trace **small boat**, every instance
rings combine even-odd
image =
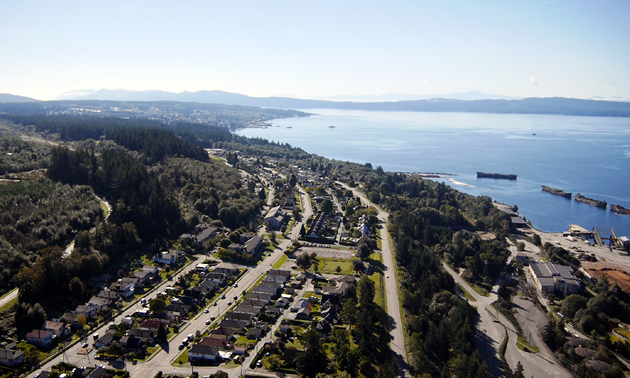
[[[542,190],[552,194],[556,195],[569,199],[571,199],[572,195],[573,194],[569,192],[565,192],[562,190],[553,188],[543,185],[542,188]]]
[[[606,209],[607,205],[607,202],[593,199],[583,196],[579,193],[574,196],[576,201],[585,203],[592,206],[604,209]]]
[[[288,129],[289,129],[293,128],[290,126],[285,127]]]
[[[335,126],[334,125],[330,125],[330,126],[327,127],[329,128],[335,128]]]

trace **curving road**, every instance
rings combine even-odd
[[[391,348],[398,361],[398,364],[402,371],[401,375],[405,377],[409,376],[407,359],[403,331],[403,325],[400,311],[401,307],[399,301],[398,288],[394,266],[393,255],[390,246],[389,236],[386,224],[389,214],[379,207],[368,200],[363,193],[340,182],[336,182],[345,188],[350,190],[357,196],[361,198],[362,203],[370,205],[377,209],[380,223],[380,232],[381,236],[383,261],[385,268],[385,283],[387,310],[389,317],[389,327],[391,339]]]

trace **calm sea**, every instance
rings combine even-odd
[[[598,225],[602,231],[614,228],[618,235],[630,236],[630,217],[617,215],[611,212],[549,194],[541,190],[541,184],[630,208],[630,118],[620,118],[538,115],[353,111],[321,109],[305,110],[315,114],[309,117],[273,120],[273,127],[244,129],[236,131],[239,135],[262,138],[285,143],[328,158],[361,163],[370,162],[375,168],[380,165],[387,171],[448,173],[439,180],[463,192],[475,195],[488,195],[497,201],[519,206],[519,212],[537,228],[546,231],[560,232],[568,229],[569,224],[577,224],[590,230]],[[486,179],[477,179],[476,171],[519,175],[517,181]]]

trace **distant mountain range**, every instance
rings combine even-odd
[[[16,95],[1,93],[0,94],[0,103],[21,102],[38,102],[41,100],[38,100],[27,97]]]
[[[496,95],[490,95],[475,91],[457,93],[438,97],[389,94],[378,96],[354,96],[364,101],[339,101],[291,98],[287,97],[255,97],[222,91],[205,91],[176,93],[156,90],[147,91],[113,90],[101,89],[103,90],[83,90],[68,92],[58,97],[53,102],[94,100],[101,101],[121,101],[146,102],[169,101],[187,103],[220,104],[280,109],[329,109],[391,111],[451,112],[511,113],[518,114],[549,114],[595,116],[630,117],[630,102],[626,102],[600,98],[596,100],[588,100],[557,97],[549,98],[529,98],[519,99]],[[37,100],[26,97],[0,93],[0,103],[15,102],[37,102]],[[353,96],[333,96],[328,99],[336,99],[349,98]],[[407,96],[408,100],[399,100]]]
[[[252,102],[257,102],[274,99],[274,101],[283,100],[349,102],[389,102],[408,101],[439,98],[470,101],[488,99],[515,100],[521,98],[491,94],[487,94],[477,91],[472,91],[439,95],[417,95],[395,94],[373,95],[338,95],[325,97],[307,98],[301,98],[277,96],[264,98],[256,97],[216,90],[210,91],[187,92],[176,93],[158,90],[134,91],[121,89],[115,90],[102,89],[100,90],[80,90],[67,92],[59,96],[54,100],[82,100],[86,99],[99,100],[132,101],[168,101],[221,103],[231,105],[248,105]]]
[[[398,101],[374,101],[381,96],[368,96],[362,102],[302,99],[283,97],[256,97],[221,91],[204,91],[175,93],[155,90],[148,91],[112,90],[103,89],[98,91],[90,90],[67,92],[55,100],[89,100],[140,101],[169,101],[211,103],[285,109],[315,109],[320,108],[354,110],[407,111],[442,112],[473,112],[496,113],[537,114],[585,115],[586,116],[611,116],[630,117],[630,102],[602,101],[575,99],[557,97],[553,98],[529,98],[521,99],[501,98],[497,95],[489,95],[475,91],[443,96],[460,97],[458,98],[435,98]],[[388,96],[401,96],[399,95],[384,95]]]

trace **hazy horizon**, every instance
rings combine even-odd
[[[365,1],[304,3],[285,1],[232,3],[205,1],[184,2],[62,1],[57,2],[8,0],[0,3],[3,21],[0,25],[0,41],[5,58],[0,63],[0,92],[49,101],[69,91],[92,89],[160,90],[177,93],[187,91],[218,90],[256,97],[276,96],[313,99],[382,97],[388,95],[416,97],[477,91],[488,94],[511,97],[630,98],[630,50],[629,2],[552,1],[478,2],[446,1],[437,3],[406,1],[385,4]]]

